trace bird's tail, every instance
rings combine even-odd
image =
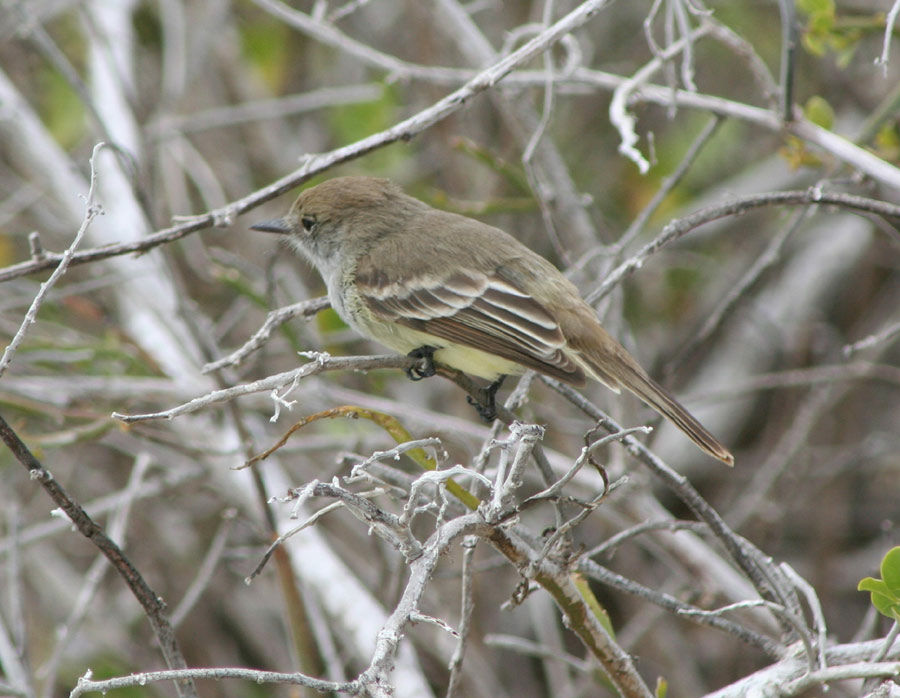
[[[616,342],[613,351],[614,356],[594,357],[587,353],[581,353],[591,373],[614,390],[621,386],[627,389],[677,426],[704,452],[730,466],[734,465],[734,456],[692,416],[673,396],[646,374],[633,357]]]

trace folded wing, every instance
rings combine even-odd
[[[367,308],[382,320],[395,323],[504,358],[571,384],[580,385],[585,382],[585,372],[565,350],[566,340],[558,324],[540,303],[499,275],[488,275],[468,270],[455,272],[445,277],[430,276],[399,281],[386,279],[379,273],[357,275],[358,289]]]

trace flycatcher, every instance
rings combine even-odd
[[[623,386],[674,423],[706,453],[732,466],[734,458],[676,399],[649,377],[634,358],[602,328],[594,312],[575,288],[552,264],[501,230],[461,215],[437,210],[410,196],[389,180],[366,177],[338,177],[303,191],[285,217],[252,225],[252,229],[288,235],[289,244],[315,266],[327,284],[329,300],[341,318],[361,334],[401,353],[436,361],[469,374],[492,380],[531,369],[578,387],[589,377],[599,381],[618,394]]]

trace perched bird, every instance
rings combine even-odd
[[[649,377],[633,357],[603,329],[591,307],[581,297],[576,288],[552,264],[501,230],[462,215],[441,211],[403,193],[397,185],[385,179],[357,176],[331,179],[302,192],[285,217],[252,225],[255,230],[284,234],[292,248],[307,258],[317,269],[327,285],[330,302],[342,319],[363,335],[397,351],[424,359],[426,366],[411,378],[434,374],[432,359],[452,368],[496,382],[504,376],[531,369],[578,387],[590,376],[616,392],[625,387],[680,428],[706,453],[732,466],[734,457],[676,399]]]

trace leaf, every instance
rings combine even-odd
[[[857,586],[858,591],[867,591],[875,593],[885,594],[885,595],[889,593],[888,589],[885,583],[879,579],[875,579],[871,577],[868,577],[861,580]]]
[[[892,595],[900,600],[900,546],[891,549],[883,558],[880,568],[883,581],[889,591]]]
[[[296,41],[287,24],[267,16],[263,16],[256,19],[242,23],[241,41],[243,54],[248,63],[254,68],[275,94],[280,93],[291,71],[291,44]]]
[[[657,698],[666,698],[668,693],[668,682],[665,678],[661,677],[657,677],[657,681],[654,693]]]
[[[611,638],[615,639],[615,631],[607,611],[601,604],[594,594],[586,578],[581,573],[572,573],[572,579],[576,587],[593,614],[610,636]]]
[[[826,100],[819,96],[814,96],[809,98],[804,107],[804,114],[811,122],[825,129],[832,129],[834,121],[834,110]]]
[[[290,427],[277,443],[265,451],[251,458],[245,463],[245,467],[260,462],[285,445],[292,434],[301,428],[315,421],[342,417],[354,419],[359,418],[367,419],[381,427],[398,443],[413,441],[412,437],[399,420],[388,414],[352,405],[345,405],[319,412],[304,418]],[[445,488],[471,510],[476,510],[481,500],[451,479],[446,479]],[[437,463],[421,448],[413,448],[404,453],[421,466],[423,470],[437,470]]]
[[[835,11],[835,5],[834,0],[797,0],[796,7],[801,11],[811,16],[829,15],[833,16]]]
[[[870,577],[866,577],[859,582],[857,590],[869,592],[872,605],[883,615],[895,621],[900,622],[900,547],[893,547],[883,558],[880,567],[883,579],[877,579]]]

